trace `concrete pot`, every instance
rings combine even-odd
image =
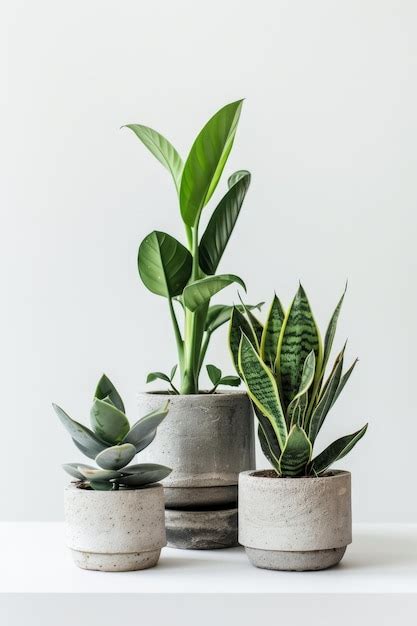
[[[180,508],[193,509],[203,506],[214,508],[228,505],[236,507],[237,500],[237,485],[239,472],[255,468],[254,426],[252,408],[246,392],[236,391],[222,392],[212,394],[204,393],[197,395],[173,395],[162,393],[139,393],[138,398],[139,415],[142,416],[158,407],[169,399],[170,409],[167,417],[158,428],[158,434],[152,445],[141,453],[141,462],[158,462],[174,469],[163,482],[167,508]]]
[[[181,549],[208,550],[232,547],[238,545],[238,533],[237,524],[238,512],[236,507],[232,509],[204,510],[195,511],[170,509],[166,509],[166,527],[168,546]]]
[[[158,484],[140,489],[121,489],[117,491],[96,491],[78,488],[71,484],[65,491],[65,511],[67,544],[71,551],[75,564],[84,569],[107,571],[125,571],[145,569],[155,566],[158,562],[161,550],[166,544],[163,486]]]
[[[244,545],[248,556],[253,565],[264,569],[301,571],[325,569],[337,564],[343,556],[347,546],[352,540],[351,497],[351,476],[349,472],[341,471],[332,471],[326,476],[315,478],[278,478],[271,470],[241,473],[239,479],[239,542]]]

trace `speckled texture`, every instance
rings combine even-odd
[[[168,546],[183,549],[194,549],[199,550],[228,548],[237,545],[237,508],[233,509],[194,511],[166,510],[166,523]]]
[[[170,408],[168,415],[158,429],[158,435],[152,444],[140,454],[142,462],[152,461],[172,467],[174,471],[162,482],[166,488],[203,488],[237,485],[239,471],[255,468],[254,429],[252,408],[246,393],[233,391],[213,394],[205,394],[182,396],[154,393],[139,393],[138,398],[139,415],[143,415],[155,409],[169,398]],[[181,502],[174,502],[176,491],[169,495],[170,506],[181,506]],[[223,504],[229,503],[231,494],[225,490]],[[232,498],[235,504],[235,494]]]
[[[238,492],[237,484],[221,487],[197,487],[193,488],[169,487],[164,487],[165,499],[165,508],[194,509],[204,506],[213,508],[220,507],[226,504],[230,506],[237,506]]]
[[[293,552],[299,553],[293,559],[295,567],[288,567],[290,555],[271,555],[269,561],[270,569],[281,569],[278,565],[287,562],[287,566],[282,569],[320,569],[334,564],[340,560],[344,552],[334,552],[334,562],[327,563],[332,553],[323,554],[320,552],[346,547],[352,540],[351,499],[351,477],[349,472],[338,471],[328,476],[316,478],[275,478],[255,476],[253,472],[243,472],[239,478],[239,542],[246,547],[262,551]],[[253,553],[251,559],[256,566],[256,560],[266,561],[267,556]],[[302,557],[304,552],[316,552],[316,557],[312,554]]]
[[[76,564],[87,569],[101,569],[105,571],[120,571],[150,567],[156,564],[161,548],[166,545],[164,514],[164,501],[162,485],[157,484],[142,489],[111,491],[107,492],[79,489],[71,484],[65,491],[65,510],[67,545],[72,550]]]
[[[346,551],[346,547],[341,547],[327,550],[309,551],[286,551],[260,550],[253,548],[245,548],[246,553],[251,563],[258,568],[285,571],[309,571],[326,569],[339,563]]]

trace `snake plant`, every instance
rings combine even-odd
[[[92,430],[70,418],[62,408],[53,403],[53,407],[58,417],[72,438],[75,445],[84,455],[96,462],[98,467],[77,463],[63,464],[64,470],[78,481],[78,486],[102,491],[117,490],[120,486],[126,488],[140,488],[159,481],[169,475],[171,469],[162,465],[148,463],[128,465],[135,456],[152,442],[156,435],[157,428],[168,413],[168,402],[156,410],[144,416],[131,427],[126,416],[123,402],[117,390],[107,376],[103,375],[97,386],[90,414]]]
[[[323,342],[304,289],[301,284],[289,309],[285,312],[278,297],[274,297],[264,326],[248,309],[243,314],[235,307],[230,323],[229,342],[235,367],[245,384],[258,420],[258,434],[263,452],[278,475],[284,477],[317,476],[322,474],[334,463],[346,455],[366,432],[367,424],[355,433],[344,436],[330,444],[318,456],[313,456],[313,446],[327,416],[347,382],[356,364],[357,360],[343,373],[345,345],[337,356],[330,373],[325,377],[339,315],[345,293],[341,297],[331,318]]]
[[[163,231],[154,231],[145,237],[139,247],[138,260],[139,275],[147,288],[155,294],[166,298],[168,305],[177,347],[180,381],[179,390],[173,383],[173,375],[153,371],[148,377],[148,382],[160,378],[171,384],[171,393],[194,394],[199,392],[199,377],[211,336],[214,331],[229,320],[232,310],[231,306],[218,304],[210,306],[210,298],[234,282],[246,289],[242,279],[233,274],[215,274],[238,217],[250,183],[250,173],[245,170],[236,171],[228,178],[228,190],[214,209],[201,238],[199,233],[200,221],[203,210],[213,196],[233,145],[242,106],[242,100],[225,105],[209,120],[197,136],[184,163],[178,152],[168,140],[152,128],[139,124],[126,125],[171,174],[175,187],[180,213],[185,229],[186,246],[173,237]],[[239,379],[235,377],[223,377],[220,384],[239,384]],[[183,330],[180,326],[178,313],[183,317]]]

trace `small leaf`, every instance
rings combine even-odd
[[[280,458],[280,465],[282,476],[294,477],[302,475],[306,475],[307,466],[310,461],[312,452],[312,446],[304,430],[296,424],[292,426]]]
[[[91,488],[96,491],[108,491],[113,490],[113,483],[112,483],[108,481],[90,481],[89,483]]]
[[[222,373],[220,369],[213,365],[209,364],[206,366],[207,372],[211,381],[214,386],[216,386],[220,383]]]
[[[115,387],[108,377],[104,373],[99,381],[95,392],[94,397],[103,400],[110,399],[111,403],[118,408],[121,412],[125,412],[124,404],[120,395]]]
[[[53,407],[58,417],[73,439],[82,449],[83,453],[90,458],[95,458],[96,455],[108,446],[102,441],[91,431],[86,427],[69,417],[62,408],[53,403]]]
[[[67,464],[63,464],[62,466],[65,471],[75,479],[84,481],[85,479],[84,475],[80,472],[78,468],[79,468],[80,465],[76,463],[69,463]],[[83,467],[91,469],[95,469],[93,467],[84,465]]]
[[[342,437],[331,444],[312,461],[311,466],[312,473],[319,475],[325,471],[331,465],[345,456],[363,436],[367,430],[368,424],[366,424],[363,428],[352,434]]]
[[[117,471],[100,469],[92,468],[85,466],[79,465],[78,468],[79,472],[88,480],[99,481],[105,481],[123,477],[122,476],[122,473]]]
[[[271,305],[261,338],[261,356],[264,362],[268,364],[272,368],[274,367],[277,354],[278,342],[280,333],[285,316],[285,314],[280,301],[276,295],[275,295]]]
[[[221,378],[219,382],[220,385],[223,385],[236,387],[240,385],[241,381],[240,377],[229,375],[231,376],[226,376]]]
[[[162,465],[154,464],[138,464],[125,468],[124,472],[128,474],[121,479],[121,484],[131,487],[139,487],[161,481],[171,473],[172,469]]]
[[[174,378],[177,370],[177,365],[178,364],[174,365],[172,369],[171,368],[170,376],[170,380],[171,382]]]
[[[169,383],[171,379],[165,374],[161,372],[152,372],[148,374],[146,381],[146,383],[149,383],[159,379],[163,380]]]
[[[168,413],[169,402],[167,401],[164,405],[144,416],[135,423],[125,437],[123,443],[130,443],[135,446],[137,452],[138,452],[151,443],[155,435],[157,428],[166,416]],[[142,447],[142,445],[145,440],[146,445]]]
[[[136,450],[135,446],[129,443],[125,443],[117,446],[110,447],[100,453],[95,460],[97,464],[100,467],[107,470],[118,470],[126,466],[133,459],[136,454]]]
[[[183,292],[183,300],[184,304],[190,311],[194,312],[202,305],[207,302],[217,293],[226,287],[234,283],[238,283],[246,292],[246,287],[243,281],[237,276],[230,274],[223,274],[225,275],[210,276],[196,281],[186,286]]]
[[[218,328],[230,320],[234,307],[231,305],[216,304],[209,307],[205,324],[205,330],[210,333],[214,332]],[[256,305],[250,305],[246,304],[245,306],[247,310],[251,310],[256,309],[260,310],[264,303],[265,302],[261,302]],[[242,314],[245,311],[241,304],[236,307]]]
[[[100,438],[112,444],[120,443],[129,431],[129,423],[126,415],[113,406],[99,399],[95,399],[90,414],[91,423],[94,431]]]

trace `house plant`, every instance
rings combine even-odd
[[[108,378],[103,374],[96,389],[90,415],[92,430],[70,418],[62,408],[54,404],[54,409],[58,417],[71,436],[76,447],[87,457],[96,461],[98,467],[77,463],[68,463],[62,467],[76,480],[65,490],[65,509],[67,541],[75,562],[80,568],[107,571],[123,571],[149,568],[157,564],[162,547],[166,544],[163,489],[158,482],[168,475],[171,469],[162,465],[148,463],[130,464],[134,457],[153,441],[158,427],[168,413],[167,403],[140,419],[131,427],[126,416],[123,402],[117,390]]]
[[[164,399],[171,398],[170,414],[161,431],[156,444],[158,456],[175,470],[164,483],[167,507],[179,509],[229,505],[235,510],[237,499],[237,480],[239,471],[255,467],[252,409],[246,393],[239,391],[208,393],[200,389],[199,380],[212,334],[230,319],[233,307],[222,304],[211,305],[211,298],[234,282],[245,289],[243,280],[234,274],[218,274],[217,269],[234,228],[250,183],[250,173],[245,170],[236,171],[228,178],[228,189],[215,208],[204,231],[200,237],[200,221],[204,209],[214,194],[233,145],[243,101],[235,101],[221,108],[206,124],[195,139],[185,163],[171,143],[155,130],[140,124],[126,125],[170,172],[174,182],[182,221],[185,229],[185,246],[166,232],[152,231],[140,244],[138,256],[138,270],[143,283],[150,291],[166,300],[176,343],[178,363],[169,374],[153,371],[148,377],[148,383],[160,378],[171,386],[166,392],[139,393],[139,412],[151,411]],[[235,386],[240,383],[237,377],[221,375],[215,366],[209,365],[208,371],[216,390],[218,383]],[[168,523],[168,542],[172,545],[175,541],[170,542],[170,528]],[[174,376],[179,373],[179,383],[174,383]],[[184,320],[180,325],[179,316]]]
[[[267,569],[306,570],[323,569],[339,563],[351,539],[351,477],[349,472],[329,470],[332,464],[345,456],[366,432],[367,426],[330,444],[319,455],[313,456],[313,448],[324,421],[351,375],[356,361],[343,373],[345,345],[337,356],[333,367],[326,379],[325,375],[344,295],[339,301],[328,326],[323,343],[305,292],[300,284],[291,306],[285,314],[278,297],[274,296],[265,326],[253,320],[250,312],[246,315],[235,309],[230,322],[230,348],[236,368],[245,384],[259,422],[258,434],[262,450],[274,469],[241,473],[239,479],[239,540],[245,547],[249,558],[254,565]]]

